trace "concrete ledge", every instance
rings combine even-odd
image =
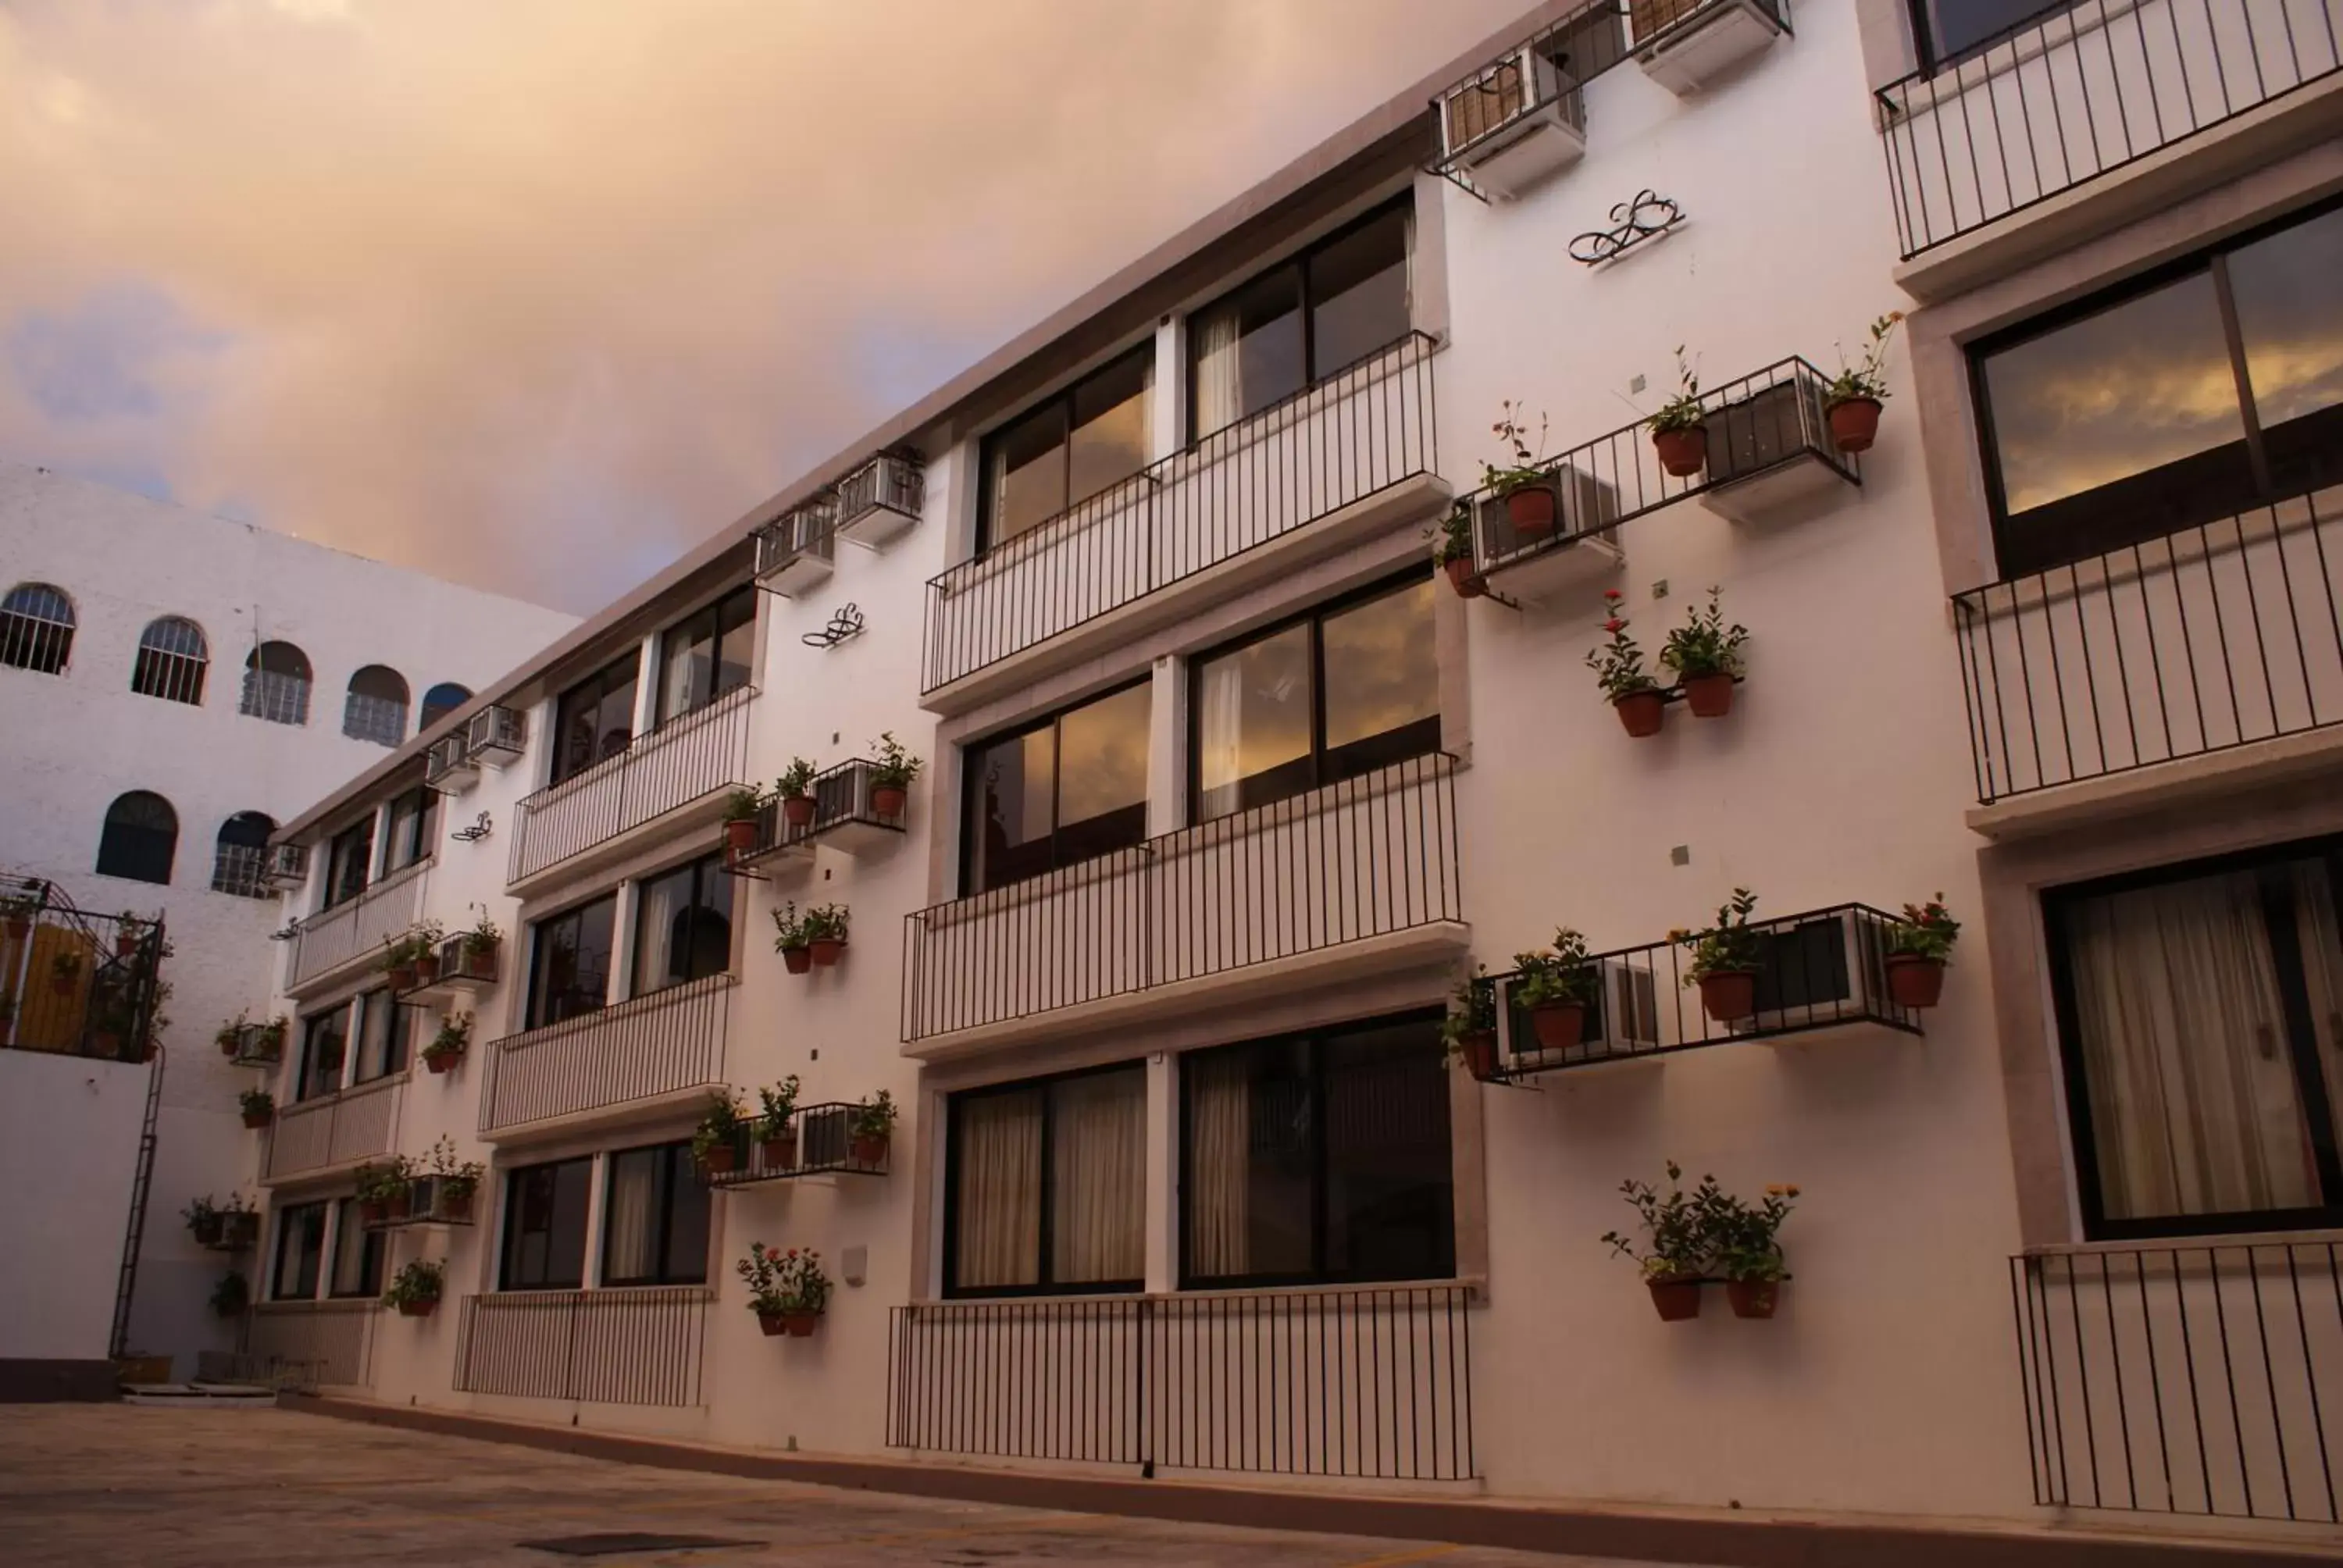
[[[2156,763],[2122,772],[2046,788],[1968,809],[1965,819],[1973,831],[1999,842],[2031,838],[2185,804],[2228,797],[2242,789],[2283,783],[2329,770],[2343,771],[2343,727],[2333,727],[2252,742],[2220,751]]]
[[[278,1403],[291,1411],[660,1468],[1033,1508],[1635,1560],[1767,1568],[1969,1568],[1985,1562],[2000,1568],[2288,1568],[2334,1559],[2336,1533],[2331,1528],[2298,1529],[2282,1538],[1898,1517],[1560,1503],[1252,1488],[1230,1484],[1011,1472],[891,1458],[823,1458],[693,1444],[332,1398],[285,1395]]]
[[[704,1111],[710,1092],[726,1085],[713,1081],[554,1116],[478,1130],[478,1140],[493,1146],[524,1144],[642,1122],[655,1122]]]

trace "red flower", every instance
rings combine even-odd
[[[1604,590],[1604,596],[1606,600],[1618,601],[1623,596],[1621,590],[1613,588]]]
[[[1626,623],[1618,618],[1614,618],[1604,622],[1604,628],[1608,633],[1615,634],[1622,630]]]

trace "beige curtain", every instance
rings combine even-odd
[[[1146,1080],[1143,1069],[1066,1080],[1052,1087],[1052,1280],[1059,1284],[1135,1281],[1144,1277],[1145,1103]]]
[[[1042,1110],[1041,1091],[974,1096],[958,1107],[957,1221],[954,1241],[956,1285],[964,1289],[993,1288],[1039,1283]]]
[[[1186,1063],[1189,1138],[1184,1175],[1189,1271],[1200,1277],[1236,1276],[1250,1273],[1251,1111],[1250,1052],[1228,1051],[1193,1057]]]
[[[2296,870],[2296,909],[2318,1055],[2323,1065],[2330,1111],[2338,1140],[2343,1141],[2343,928],[2338,928],[2335,892],[2325,865],[2304,862]]]
[[[609,1216],[608,1226],[608,1251],[601,1267],[605,1281],[646,1278],[656,1271],[652,1251],[658,1159],[631,1154],[610,1161]]]
[[[1241,368],[1240,322],[1236,310],[1232,307],[1192,317],[1189,329],[1196,336],[1193,357],[1195,429],[1191,436],[1200,438],[1212,434],[1240,419],[1243,412]]]

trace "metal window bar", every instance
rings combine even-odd
[[[2335,488],[2181,530],[1956,596],[1953,604],[1979,801],[1985,802],[2343,724],[2343,488]]]
[[[984,1456],[1140,1466],[1388,1480],[1465,1481],[1479,1475],[1472,1434],[1471,1287],[1452,1282],[1337,1290],[970,1302],[899,1306],[890,1312],[886,1442],[892,1447]]]
[[[871,804],[873,762],[867,759],[852,759],[822,771],[811,780],[807,793],[814,802],[813,817],[803,828],[790,825],[779,801],[768,802],[759,810],[756,847],[736,858],[735,866],[750,867],[791,850],[799,850],[843,825],[855,824],[898,834],[904,829],[901,819],[881,819]]]
[[[762,584],[804,556],[828,562],[833,561],[840,501],[835,493],[826,493],[810,499],[755,530],[751,536],[756,542],[755,577]]]
[[[200,631],[190,623],[171,618],[150,625],[143,634],[134,664],[131,686],[136,693],[190,705],[201,705],[208,662],[207,652]]]
[[[1903,257],[1909,259],[2320,82],[2343,67],[2343,0],[2077,0],[2050,6],[1952,61],[1919,70],[1876,92],[1877,109]]]
[[[267,856],[267,846],[226,842],[216,843],[215,863],[210,886],[214,891],[255,899],[275,897],[274,890],[264,884],[264,876]]]
[[[396,749],[406,738],[407,703],[354,691],[347,694],[342,732],[346,737]]]
[[[1470,178],[1469,166],[1507,131],[1554,104],[1565,123],[1583,136],[1585,129],[1584,84],[1627,57],[1618,0],[1590,0],[1588,4],[1513,44],[1483,67],[1450,85],[1431,101],[1443,136],[1443,156],[1429,166],[1483,201],[1488,197]],[[1534,62],[1526,77],[1520,67],[1525,53]]]
[[[2010,1281],[2035,1500],[2044,1505],[2343,1523],[2343,1247],[2333,1241],[2237,1241],[2023,1254],[2010,1259]]]
[[[485,1134],[553,1117],[643,1100],[720,1082],[729,1000],[736,978],[728,972],[692,980],[551,1025],[504,1037],[487,1047],[478,1127]]]
[[[246,1349],[238,1353],[235,1372],[251,1374],[238,1381],[261,1381],[307,1391],[322,1387],[371,1385],[373,1326],[381,1311],[376,1301],[370,1300],[262,1302],[254,1306],[247,1331]]]
[[[403,1073],[379,1079],[279,1109],[269,1128],[266,1171],[271,1180],[347,1165],[390,1152],[397,1127],[400,1086],[405,1081]]]
[[[749,715],[758,689],[742,686],[636,738],[626,749],[520,801],[508,882],[517,882],[593,849],[618,834],[714,794],[740,785],[746,775]]]
[[[933,578],[928,583],[922,690],[930,692],[1413,477],[1437,473],[1433,361],[1435,341],[1419,331],[1235,425],[1216,433]]]
[[[276,723],[301,726],[307,722],[311,686],[309,678],[274,671],[247,668],[244,674],[238,712]]]
[[[916,519],[923,505],[923,469],[918,459],[897,452],[878,455],[838,484],[835,504],[836,526],[848,526],[870,512],[882,508]]]
[[[163,928],[142,920],[126,933],[120,917],[83,912],[54,884],[39,879],[0,879],[0,893],[13,901],[0,920],[0,1047],[130,1063],[146,1060],[155,1026],[156,990],[161,976]]]
[[[75,626],[71,608],[57,594],[44,589],[12,593],[5,608],[0,609],[0,664],[49,675],[61,674],[68,664]]]
[[[302,986],[358,958],[377,955],[386,940],[408,929],[420,916],[426,878],[435,859],[428,856],[384,876],[355,897],[297,922],[290,960],[288,986]]]
[[[902,1039],[910,1041],[1037,1014],[1443,921],[1463,920],[1452,757],[1433,752],[969,898],[934,906],[907,917]]]
[[[700,1404],[706,1312],[714,1292],[700,1287],[624,1287],[571,1291],[501,1292],[465,1298],[453,1386],[457,1391],[521,1397],[680,1408]]]

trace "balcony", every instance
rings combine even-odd
[[[427,857],[378,879],[356,897],[307,918],[297,924],[285,991],[297,998],[348,977],[356,970],[379,960],[385,942],[407,930],[419,919],[432,858]]]
[[[632,847],[654,823],[661,831],[716,819],[723,794],[745,779],[749,717],[758,690],[744,686],[635,739],[628,748],[570,777],[520,801],[508,876],[508,890],[520,891],[548,870],[582,871],[594,862]]]
[[[2217,789],[2248,770],[2301,769],[2331,749],[2316,732],[2343,724],[2343,490],[2331,489],[1976,589],[1952,600],[1980,803],[1971,824],[1989,835],[2025,822],[2056,823],[2060,812],[2170,789],[2172,779],[2127,779],[2136,770],[2160,769]],[[2063,796],[2036,803],[2017,799],[2053,789]]]
[[[1468,943],[1459,889],[1453,758],[1434,753],[1147,841],[1136,847],[908,916],[902,1033],[908,1055],[932,1060],[1158,1015],[1449,958]]]
[[[148,1061],[159,989],[164,983],[160,926],[79,911],[56,886],[39,879],[0,879],[10,907],[0,924],[0,1048],[67,1055],[127,1064]]]
[[[269,1140],[263,1180],[275,1182],[338,1171],[392,1151],[404,1074],[387,1077],[283,1108],[275,1116]]]
[[[707,1309],[715,1292],[700,1287],[658,1287],[496,1293],[466,1297],[453,1386],[458,1392],[542,1399],[680,1408],[701,1403],[700,1375]]]
[[[1936,266],[1932,253],[2017,215],[2041,209],[2046,226],[2063,228],[2044,247],[2072,246],[2088,226],[2087,198],[2110,205],[2100,228],[2167,206],[2178,195],[2216,185],[2288,149],[2334,134],[2335,105],[2327,90],[2342,66],[2343,8],[2336,0],[2086,0],[2052,5],[1956,62],[1916,72],[1878,91],[1877,103],[1902,256]],[[1925,297],[1966,285],[1966,276],[1939,287],[1906,282]],[[2185,176],[2160,174],[2184,156],[2197,166]]]
[[[802,872],[812,865],[816,845],[826,845],[850,856],[859,856],[903,839],[905,813],[881,818],[873,804],[872,761],[856,758],[816,775],[807,791],[813,804],[811,818],[802,825],[790,825],[781,802],[769,801],[759,811],[756,846],[734,859],[734,869],[771,878],[786,871]]]
[[[2184,1241],[2138,1249],[2094,1247],[2021,1255],[2009,1262],[2035,1501],[2044,1506],[2343,1523],[2343,1431],[2329,1432],[2343,1406],[2343,1251],[2333,1241],[2271,1240]]]
[[[547,1123],[565,1128],[654,1108],[695,1102],[720,1081],[728,1007],[736,978],[727,972],[674,986],[569,1020],[506,1037],[487,1046],[478,1128],[484,1139],[508,1138]]]
[[[263,1382],[311,1391],[329,1387],[366,1387],[371,1383],[372,1328],[382,1309],[371,1297],[360,1300],[262,1302],[252,1310],[246,1350],[235,1359],[242,1364],[224,1369],[237,1381]]]
[[[1229,594],[1446,500],[1448,489],[1436,474],[1432,338],[1417,334],[1151,467],[929,581],[921,686],[927,708],[952,712],[1192,611],[1209,596]]]

